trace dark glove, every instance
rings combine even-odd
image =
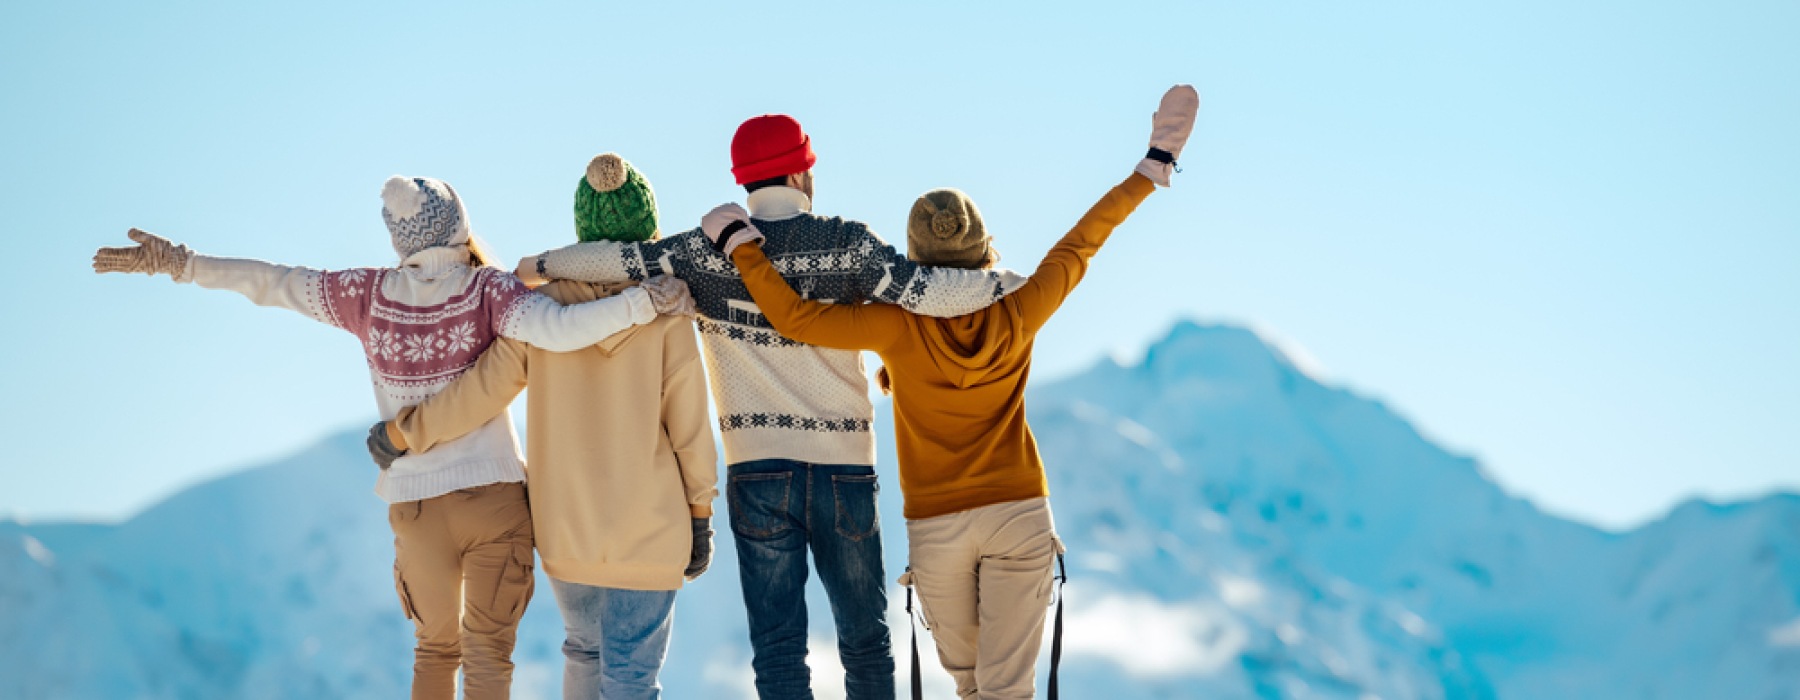
[[[684,573],[687,579],[692,580],[704,573],[709,567],[712,559],[713,551],[712,537],[714,533],[710,526],[710,518],[691,518],[693,540],[689,563]]]
[[[395,460],[408,452],[393,445],[387,434],[385,421],[375,423],[369,433],[366,443],[367,447],[374,462],[383,470],[387,470]]]

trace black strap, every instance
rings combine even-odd
[[[1063,589],[1067,579],[1064,557],[1060,552],[1056,557],[1057,573],[1054,579],[1057,585],[1055,610],[1047,700],[1059,700],[1059,670],[1062,651],[1063,625]],[[905,610],[908,616],[912,634],[910,667],[911,695],[912,700],[923,700],[920,663],[917,640],[917,624],[913,614],[913,587],[909,582],[907,589]],[[906,572],[912,572],[909,565]]]
[[[1047,697],[1048,700],[1058,700],[1059,689],[1059,669],[1062,652],[1063,624],[1063,588],[1067,578],[1063,555],[1059,553],[1057,557],[1057,606],[1054,623]]]
[[[1150,147],[1145,158],[1158,162],[1172,165],[1177,173],[1181,172],[1179,165],[1175,160],[1172,153],[1163,149],[1154,147]]]
[[[917,638],[917,625],[913,615],[913,587],[909,581],[907,587],[906,608],[912,633],[911,644],[910,675],[912,700],[923,700],[920,665]],[[906,572],[912,572],[909,565]]]
[[[723,252],[728,239],[736,232],[745,228],[749,225],[745,221],[739,220],[735,220],[725,226],[718,238],[713,241],[713,246],[718,252]]]

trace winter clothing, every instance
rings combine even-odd
[[[531,505],[537,524],[537,545],[547,573],[560,580],[592,586],[641,590],[673,590],[681,587],[692,544],[690,518],[708,515],[716,493],[716,454],[710,429],[699,349],[688,319],[665,316],[581,350],[561,354],[507,339],[493,344],[467,375],[416,406],[399,411],[393,423],[408,448],[426,458],[462,440],[457,437],[499,416],[520,390],[529,387],[527,440],[531,462]],[[562,281],[540,289],[552,299],[571,304],[626,295],[640,290]]]
[[[816,161],[809,137],[793,117],[786,115],[762,115],[743,122],[735,133],[731,144],[732,172],[738,185],[804,172],[812,168]]]
[[[807,346],[784,337],[770,327],[743,286],[735,267],[697,229],[643,243],[592,242],[546,252],[542,258],[550,278],[605,282],[636,280],[670,273],[687,281],[701,316],[698,326],[704,346],[728,464],[776,457],[823,464],[874,464],[873,408],[859,353]],[[859,222],[810,214],[810,201],[803,193],[788,187],[767,187],[749,195],[749,213],[766,240],[762,249],[803,286],[809,298],[851,303],[873,301],[902,305],[918,313],[950,317],[983,309],[1024,281],[1012,272],[926,268],[906,259]]]
[[[684,576],[691,580],[703,574],[710,566],[713,554],[712,538],[714,534],[710,517],[696,517],[691,519],[692,546],[688,565],[684,572]]]
[[[235,290],[259,305],[286,307],[350,332],[362,340],[383,419],[439,391],[469,367],[496,337],[519,338],[560,352],[585,347],[633,325],[657,319],[649,294],[640,290],[595,304],[565,307],[524,287],[515,277],[494,268],[469,268],[466,247],[427,249],[407,258],[400,269],[366,268],[328,272],[256,261],[193,255],[183,278],[206,288]],[[425,499],[470,486],[525,480],[510,417],[497,411],[477,430],[430,453],[401,456],[377,478],[376,493],[391,503]]]
[[[396,536],[395,584],[405,613],[414,621],[417,640],[412,697],[416,700],[454,700],[458,665],[464,670],[464,698],[490,700],[508,698],[513,665],[511,658],[518,622],[527,607],[534,587],[531,521],[523,484],[505,483],[464,489],[425,500],[389,505],[389,519]]]
[[[991,247],[992,237],[987,234],[979,211],[968,197],[958,190],[946,188],[931,191],[920,197],[910,211],[908,222],[908,258],[925,264],[950,267],[976,268],[998,260],[998,256]]]
[[[887,602],[876,497],[878,490],[873,467],[858,465],[830,465],[775,459],[732,464],[728,471],[727,503],[738,556],[743,596],[749,619],[756,689],[763,700],[811,700],[806,661],[808,632],[805,596],[809,547],[835,618],[848,700],[891,700],[894,696],[894,668],[885,618]]]
[[[386,428],[386,422],[378,422],[371,427],[366,444],[372,458],[380,469],[385,470],[390,468],[395,460],[404,455],[405,451],[395,446],[394,442]]]
[[[880,354],[892,377],[900,479],[907,519],[927,518],[995,503],[1047,496],[1048,487],[1036,446],[1026,422],[1024,391],[1035,335],[1084,275],[1089,261],[1113,230],[1155,189],[1147,178],[1134,174],[1103,197],[1046,256],[1029,282],[993,307],[959,318],[935,319],[887,305],[829,305],[802,299],[757,245],[744,245],[734,252],[735,262],[763,314],[784,336],[828,347],[874,350]],[[737,367],[715,366],[715,382],[733,382]]]
[[[1170,186],[1170,176],[1192,130],[1200,100],[1198,94],[1191,85],[1176,85],[1169,89],[1163,97],[1158,109],[1153,115],[1153,127],[1149,155],[1138,164],[1135,170],[1163,187]]]
[[[670,641],[675,591],[642,591],[589,586],[551,578],[551,584],[565,624],[563,697],[568,700],[656,700],[661,697],[658,675],[666,657]]]
[[[702,230],[717,251],[727,256],[738,246],[751,242],[760,242],[766,238],[752,226],[732,227],[735,222],[748,222],[749,214],[737,203],[726,203],[716,207],[702,218]]]
[[[644,281],[640,286],[649,295],[658,314],[692,317],[697,313],[696,306],[686,285],[676,278],[663,275]]]
[[[1057,537],[1047,499],[1037,498],[995,504],[930,518],[907,520],[910,570],[899,583],[915,586],[927,628],[931,630],[941,663],[955,681],[958,697],[986,700],[1033,698],[1036,664],[1052,589],[1052,567],[1063,546]]]
[[[128,232],[128,237],[140,245],[135,246],[99,248],[94,258],[93,267],[96,273],[121,272],[125,273],[164,274],[174,278],[182,274],[186,269],[188,260],[192,253],[185,245],[176,245],[167,239],[132,227]]]
[[[578,184],[574,200],[574,208],[577,236],[582,241],[610,240],[615,241],[639,241],[653,239],[658,231],[656,203],[653,190],[645,177],[630,163],[614,153],[605,153],[591,160],[584,176]]]
[[[394,176],[385,182],[381,195],[383,203],[382,217],[389,230],[395,250],[403,260],[429,248],[462,246],[469,242],[470,232],[467,215],[461,200],[447,183],[431,178]]]

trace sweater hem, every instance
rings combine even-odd
[[[384,472],[379,476],[374,490],[377,495],[390,504],[426,500],[458,490],[499,483],[526,482],[526,477],[522,463],[515,460],[484,460],[458,463],[423,473],[395,475],[391,472]]]
[[[543,567],[546,574],[559,581],[589,586],[618,589],[652,591],[671,591],[681,589],[684,579],[682,567],[621,563],[597,563],[573,560],[543,558]]]
[[[872,432],[846,432],[834,433],[777,428],[746,428],[727,431],[722,436],[726,464],[731,465],[766,459],[786,459],[817,464],[861,465],[874,465],[876,457],[875,439]]]

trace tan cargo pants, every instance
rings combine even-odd
[[[991,505],[937,517],[907,521],[911,572],[900,578],[900,584],[916,586],[927,628],[931,630],[942,665],[955,681],[958,697],[985,700],[1033,698],[1036,663],[1051,595],[1055,557],[1063,551],[1046,498],[1037,498]]]
[[[403,611],[415,622],[417,642],[412,690],[413,700],[455,700],[457,667],[462,666],[466,699],[508,699],[513,665],[511,659],[518,624],[534,589],[533,531],[523,483],[501,483],[461,490],[422,501],[390,505],[390,523],[395,534],[396,558],[395,579]]]

